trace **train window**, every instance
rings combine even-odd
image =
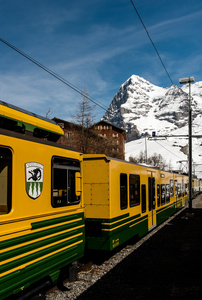
[[[182,195],[181,184],[178,184],[178,197],[181,197]]]
[[[161,185],[157,184],[157,205],[159,208],[160,204],[160,186]]]
[[[176,179],[175,181],[175,196],[179,195],[178,194],[178,183]]]
[[[126,209],[127,207],[127,174],[121,173],[120,176],[120,203],[121,209]]]
[[[140,176],[138,175],[130,174],[129,177],[129,187],[130,203],[130,207],[135,206],[140,204]]]
[[[161,184],[161,205],[164,205],[165,203],[165,184]]]
[[[182,193],[183,197],[185,193],[185,188],[184,179],[182,179]]]
[[[0,147],[0,214],[6,214],[10,212],[11,208],[11,199],[12,191],[11,193],[12,187],[12,153],[10,149]]]
[[[185,195],[187,195],[188,191],[188,180],[186,184],[185,182]]]
[[[155,178],[153,177],[148,177],[148,185],[149,201],[149,211],[152,211],[150,210],[155,209]]]
[[[169,203],[170,201],[170,185],[168,184],[166,184],[166,203]]]
[[[146,185],[144,184],[142,185],[141,185],[142,199],[142,213],[146,212]]]
[[[76,196],[76,182],[75,178],[76,176],[76,172],[80,172],[80,162],[77,160],[70,159],[57,157],[53,157],[52,162],[52,206],[54,207],[58,207],[65,206],[73,204],[78,204],[80,200],[80,196]]]
[[[170,180],[170,197],[173,197],[174,193],[173,186],[173,180]]]

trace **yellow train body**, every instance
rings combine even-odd
[[[83,196],[81,192],[77,190],[76,183],[76,173],[82,179],[81,158],[80,153],[63,148],[54,143],[48,142],[5,130],[0,130],[0,183],[1,187],[0,208],[0,299],[4,299],[13,293],[19,292],[38,280],[48,276],[54,280],[58,278],[60,269],[83,256],[85,239],[84,230],[84,213]],[[66,184],[60,176],[61,175],[66,176]]]
[[[188,200],[187,176],[162,171],[149,167],[137,165],[106,157],[105,155],[84,155],[84,183],[83,187],[84,195],[86,226],[86,239],[89,248],[111,250],[131,237],[137,234],[141,236],[162,222],[185,204]]]
[[[0,114],[1,128],[8,129],[14,131],[25,133],[26,132],[32,132],[36,136],[45,137],[49,140],[57,141],[58,138],[64,134],[63,130],[53,121],[35,114],[19,108],[13,105],[0,101]]]

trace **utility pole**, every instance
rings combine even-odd
[[[192,117],[191,98],[191,83],[194,82],[194,77],[186,77],[188,78],[183,78],[179,79],[179,83],[182,84],[189,84],[189,91],[188,98],[189,104],[188,102],[189,113],[188,128],[189,148],[189,153],[188,157],[189,165],[189,211],[190,215],[192,212],[192,137],[201,137],[201,135],[198,135],[192,136]],[[165,139],[169,138],[170,137],[179,137],[183,138],[188,136],[186,135],[169,135],[165,136],[165,135],[158,136],[157,137],[155,132],[152,132],[152,137],[148,138],[155,140],[164,138]]]
[[[147,163],[147,146],[146,135],[145,137],[145,155],[146,165]]]
[[[185,84],[188,83],[189,85],[189,92],[188,96],[189,106],[189,123],[188,121],[189,129],[189,212],[192,213],[192,116],[191,99],[191,82],[194,82],[194,77],[186,77],[188,78],[183,78],[179,79],[179,83],[181,84]]]

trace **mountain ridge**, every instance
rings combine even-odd
[[[182,169],[182,160],[184,163],[184,171],[186,172],[188,168],[187,160],[188,162],[188,124],[189,102],[188,96],[189,90],[189,85],[187,84],[180,87],[173,85],[170,87],[159,87],[151,83],[143,78],[133,74],[128,80],[122,84],[109,106],[108,110],[102,118],[116,125],[125,129],[127,134],[126,149],[126,161],[131,156],[137,156],[148,147],[147,152],[149,156],[155,153],[161,154],[168,162],[172,160],[173,170],[177,170]],[[201,134],[202,126],[202,80],[191,85],[192,128],[192,134],[196,136]],[[201,174],[202,179],[202,154],[202,138],[194,138],[192,140],[194,170],[196,175]],[[145,137],[152,136],[152,132],[156,132],[156,136],[173,136],[164,141],[160,140],[156,141],[147,140],[147,146],[145,146]],[[183,139],[179,136],[185,136]]]
[[[185,85],[181,88],[175,85],[168,87],[159,87],[151,83],[143,78],[133,74],[125,83],[123,83],[114,97],[108,109],[102,118],[116,125],[125,129],[127,134],[127,141],[135,140],[146,134],[151,135],[152,130],[160,133],[158,134],[168,134],[168,131],[172,131],[187,125],[188,119],[188,85]],[[192,104],[192,115],[194,120],[198,114],[202,113],[202,106],[199,106],[198,99],[202,100],[202,82],[199,81],[194,89]],[[198,92],[196,87],[198,87]]]

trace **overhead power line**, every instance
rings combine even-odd
[[[25,53],[10,43],[4,39],[0,37],[0,41],[2,42],[17,52],[42,69],[54,77],[59,80],[63,83],[68,86],[75,91],[84,97],[85,97],[99,107],[106,111],[108,108],[106,107],[100,102],[94,98],[89,96],[88,95],[88,94],[84,92],[80,89],[65,79],[48,68],[42,64]]]
[[[140,15],[137,10],[137,9],[134,4],[133,0],[130,0],[140,20],[150,40],[150,41],[152,44],[157,54],[164,69],[168,77],[172,84],[173,86],[174,84],[165,66],[159,53],[148,31]]]
[[[157,144],[169,152],[173,155],[180,159],[180,157],[174,153],[172,151],[168,150],[168,148],[159,143],[160,142],[155,141]]]

